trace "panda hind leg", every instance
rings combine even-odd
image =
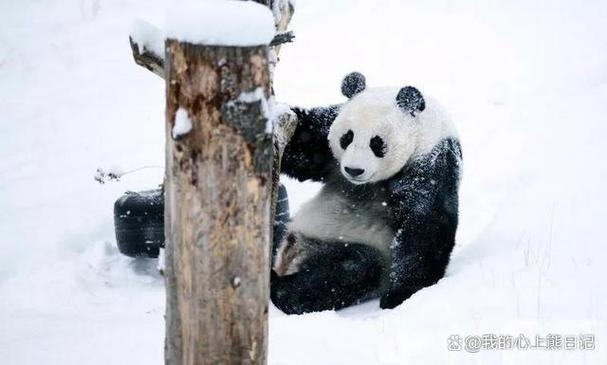
[[[272,271],[271,292],[272,302],[282,311],[288,314],[299,314],[327,310],[337,310],[378,296],[379,289],[381,285],[384,262],[382,256],[377,249],[365,245],[350,243],[330,243],[316,242],[316,251],[302,262],[297,272],[281,276]]]

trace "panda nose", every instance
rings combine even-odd
[[[364,169],[356,168],[345,167],[345,170],[350,176],[355,177],[359,176],[364,173]]]

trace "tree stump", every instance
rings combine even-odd
[[[267,355],[267,320],[269,289],[273,146],[267,100],[271,96],[267,46],[241,47],[201,46],[169,39],[166,43],[165,68],[166,88],[166,155],[165,206],[167,307],[165,357],[167,364],[265,364]]]

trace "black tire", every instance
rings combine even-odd
[[[164,248],[165,244],[164,227],[164,196],[163,189],[157,189],[139,192],[127,192],[114,203],[114,220],[117,245],[121,253],[132,257],[145,257],[154,258],[158,257],[160,248]],[[276,216],[274,224],[274,237],[273,248],[277,246],[286,231],[286,225],[289,219],[289,206],[286,188],[280,183],[278,193],[276,211]]]
[[[163,248],[165,240],[164,233],[164,197],[162,189],[153,190],[138,192],[127,192],[114,203],[114,219],[117,244],[120,252],[128,256],[135,257],[145,257],[154,258],[158,257],[160,248]]]

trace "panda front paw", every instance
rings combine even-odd
[[[404,289],[399,290],[393,290],[389,291],[380,298],[380,309],[392,309],[400,305],[415,292],[410,290]]]

